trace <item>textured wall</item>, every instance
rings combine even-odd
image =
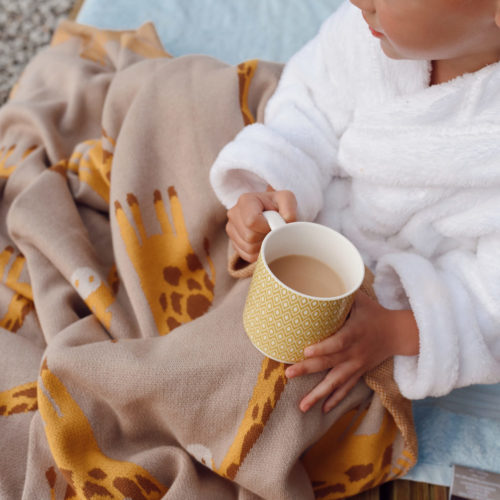
[[[68,16],[75,0],[0,0],[0,104],[4,103],[12,86],[29,60],[42,48],[48,44],[54,29],[60,19]]]

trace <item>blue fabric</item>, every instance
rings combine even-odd
[[[175,56],[192,53],[208,54],[232,64],[255,58],[284,62],[308,40],[314,36],[322,22],[343,0],[144,0],[140,2],[136,0],[86,0],[77,19],[81,23],[108,29],[133,29],[148,21],[153,21],[166,50]],[[453,464],[475,467],[500,473],[500,384],[492,386],[476,386],[458,390],[443,398],[431,398],[413,403],[420,451],[419,462],[406,478],[414,480],[450,486]]]
[[[500,384],[494,385],[473,386],[456,390],[444,397],[424,399],[413,403],[415,421],[419,443],[419,460],[417,465],[405,478],[440,485],[450,486],[452,478],[452,465],[456,464],[500,473]]]
[[[192,53],[208,54],[231,64],[236,64],[245,60],[256,58],[280,62],[284,62],[308,40],[314,36],[323,20],[341,4],[342,0],[186,0],[116,0],[111,2],[102,0],[86,0],[77,19],[80,23],[107,29],[133,29],[148,21],[153,21],[166,50],[174,56]]]

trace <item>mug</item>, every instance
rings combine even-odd
[[[264,238],[246,300],[243,315],[243,326],[252,344],[267,357],[280,362],[294,363],[304,359],[303,349],[330,336],[342,326],[354,302],[354,295],[363,282],[365,269],[361,256],[355,246],[345,237],[331,228],[313,222],[295,222],[287,224],[276,211],[265,211],[264,215],[272,230]],[[345,292],[338,296],[326,297],[317,297],[304,294],[291,288],[278,279],[268,267],[274,260],[289,255],[296,255],[314,258],[333,269],[343,281]]]

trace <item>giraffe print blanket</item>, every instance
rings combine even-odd
[[[105,32],[67,22],[61,24],[50,46],[30,63],[0,115],[0,499],[95,499],[334,499],[349,496],[404,474],[416,462],[416,443],[409,402],[401,397],[393,381],[390,361],[368,374],[338,407],[325,416],[318,407],[303,415],[297,403],[322,375],[286,381],[283,365],[263,357],[248,341],[240,321],[249,279],[236,279],[227,272],[227,241],[224,229],[226,212],[209,189],[208,171],[219,150],[246,124],[261,119],[264,105],[279,79],[281,66],[253,60],[234,67],[205,56],[170,57],[163,49],[151,24],[132,32]]]

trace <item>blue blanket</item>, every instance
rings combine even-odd
[[[77,19],[81,23],[108,29],[133,29],[147,21],[153,21],[165,48],[174,56],[191,53],[207,54],[232,64],[255,58],[284,62],[316,33],[323,20],[340,4],[342,0],[255,0],[251,2],[235,0],[145,0],[141,2],[134,0],[118,0],[110,3],[100,0],[86,0]],[[500,473],[500,385],[488,386],[476,386],[458,390],[443,398],[432,398],[415,402],[414,410],[420,449],[419,462],[406,478],[414,480],[449,486],[451,482],[452,465],[456,464],[488,470]]]

